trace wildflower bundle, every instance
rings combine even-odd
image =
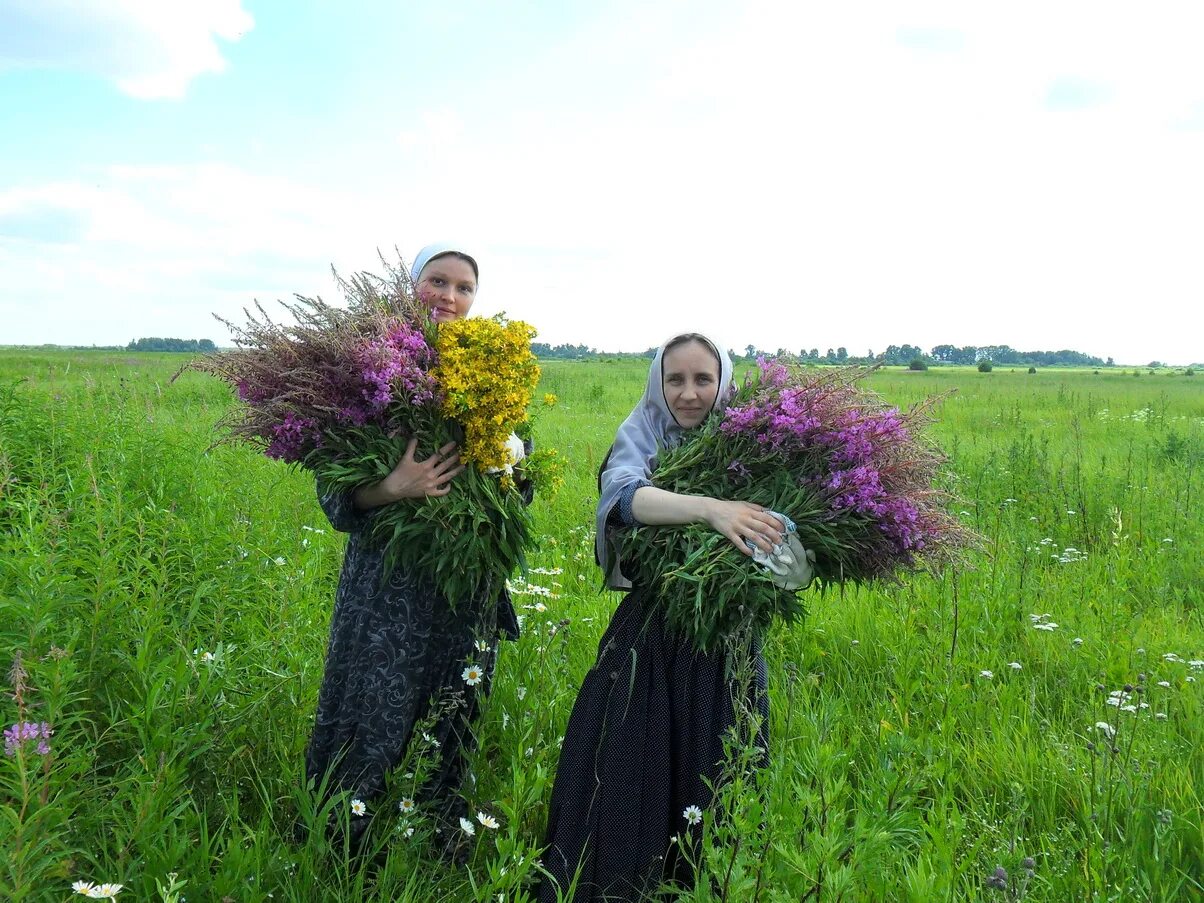
[[[451,603],[487,587],[499,587],[525,561],[524,552],[531,535],[531,521],[515,474],[512,432],[528,433],[527,408],[539,378],[539,367],[529,348],[534,331],[528,324],[499,317],[463,319],[435,325],[415,292],[403,265],[387,268],[386,278],[362,273],[348,281],[335,277],[350,302],[345,309],[300,296],[284,306],[296,322],[288,325],[273,322],[259,305],[243,327],[224,321],[235,338],[236,349],[206,356],[190,366],[228,382],[242,403],[221,421],[222,441],[247,441],[263,449],[266,455],[313,471],[323,489],[350,491],[385,478],[402,457],[411,436],[419,438],[415,457],[422,460],[450,441],[456,441],[466,470],[455,478],[446,496],[402,500],[369,512],[368,537],[384,548],[386,575],[397,567],[429,577]],[[523,482],[539,481],[547,453],[523,463]]]
[[[725,408],[676,447],[662,451],[651,479],[654,485],[672,492],[749,501],[789,516],[796,524],[801,545],[815,553],[815,577],[823,585],[891,578],[907,570],[944,565],[969,543],[971,536],[946,510],[947,494],[939,486],[943,456],[923,435],[931,403],[901,413],[857,383],[866,371],[847,368],[815,376],[761,359]],[[775,586],[772,576],[736,550],[726,538],[706,528],[692,525],[680,527],[642,527],[626,532],[619,541],[624,566],[644,576],[672,626],[688,634],[699,648],[708,649],[739,631],[763,632],[776,615],[791,621],[805,612],[798,595]]]

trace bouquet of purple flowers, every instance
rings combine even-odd
[[[721,415],[713,417],[678,446],[661,453],[651,479],[655,485],[673,492],[749,501],[793,519],[801,545],[815,554],[814,575],[821,585],[890,579],[912,569],[942,567],[973,543],[974,537],[947,510],[950,494],[940,487],[944,457],[924,433],[935,398],[908,411],[897,410],[858,383],[868,371],[851,367],[810,375],[779,362],[760,359]],[[704,650],[741,631],[764,632],[776,615],[791,621],[805,612],[797,593],[776,586],[772,574],[756,566],[723,536],[699,525],[677,527],[644,527],[629,531],[620,541],[620,553],[646,581],[673,627],[686,633]]]

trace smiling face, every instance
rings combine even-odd
[[[475,270],[469,262],[452,254],[433,258],[422,269],[417,284],[417,292],[423,303],[431,310],[433,319],[438,323],[458,319],[467,315],[475,299],[477,280]]]
[[[663,378],[663,389],[668,406],[677,423],[684,429],[691,429],[702,423],[710,412],[719,391],[720,364],[714,352],[704,343],[695,338],[674,346],[664,353],[662,360]]]

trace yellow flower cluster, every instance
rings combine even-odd
[[[540,376],[538,363],[530,348],[535,329],[523,321],[507,321],[499,315],[491,318],[472,317],[439,324],[436,346],[439,360],[433,374],[444,392],[443,413],[462,425],[466,438],[459,450],[461,460],[482,470],[503,469],[510,463],[505,444],[512,431],[527,418],[527,410]]]

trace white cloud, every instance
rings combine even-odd
[[[227,65],[216,40],[238,41],[255,23],[239,0],[27,0],[0,0],[0,19],[6,23],[0,38],[0,66],[63,68],[83,70],[113,80],[123,92],[139,99],[182,98],[192,80],[201,74],[222,72]]]

